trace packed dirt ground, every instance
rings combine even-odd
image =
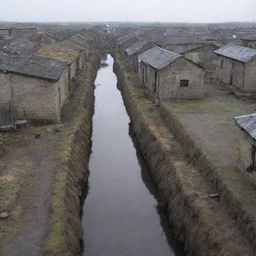
[[[0,212],[4,217],[0,219],[0,256],[35,255],[41,254],[46,255],[71,255],[67,253],[80,251],[80,240],[82,236],[79,219],[80,207],[80,199],[84,184],[88,175],[87,170],[87,160],[90,149],[91,121],[93,110],[93,82],[97,69],[98,57],[90,60],[77,78],[75,91],[69,102],[64,106],[62,122],[58,124],[39,126],[32,126],[15,131],[1,134],[0,183]],[[76,162],[81,162],[83,168],[75,166],[72,159],[78,157],[83,158]],[[81,149],[75,145],[81,138]],[[73,175],[69,174],[72,169]],[[77,185],[72,187],[73,183]]]

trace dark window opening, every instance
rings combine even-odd
[[[188,87],[189,85],[189,80],[180,80],[180,87]]]
[[[224,60],[221,60],[221,68],[223,68],[224,64]]]

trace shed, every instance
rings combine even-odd
[[[40,120],[59,121],[63,104],[67,97],[66,89],[68,86],[68,71],[66,63],[39,56],[10,56],[12,57],[3,58],[0,62],[0,108],[8,108],[11,106],[15,112],[16,117],[19,119],[24,119]]]
[[[139,75],[142,86],[146,88],[152,96],[160,100],[167,100],[175,98],[178,99],[195,99],[204,97],[205,90],[204,81],[204,70],[198,65],[189,60],[185,59],[183,55],[168,51],[159,47],[154,47],[138,55],[139,65]]]
[[[252,93],[256,92],[256,49],[253,49],[241,46],[235,45],[227,45],[213,52],[218,56],[215,77],[217,83],[221,85],[230,85],[236,90],[240,92],[247,93]]]
[[[256,49],[256,35],[249,35],[245,36],[240,38],[240,39],[242,42],[243,46],[251,48]]]
[[[210,83],[211,83],[213,79],[213,75],[215,71],[217,62],[217,57],[214,51],[220,48],[213,44],[208,44],[206,45],[200,46],[193,49],[187,51],[183,53],[185,57],[186,58],[198,64],[204,68],[205,72],[205,82]]]
[[[182,53],[189,50],[202,46],[206,44],[201,38],[199,38],[192,36],[167,36],[169,37],[164,37],[160,38],[155,41],[155,44],[164,49],[178,53]]]
[[[239,165],[238,165],[241,171],[256,171],[256,113],[252,113],[254,114],[243,115],[245,116],[239,116],[234,118],[236,124],[240,129],[240,135],[239,142],[240,140],[239,157]]]
[[[152,48],[153,45],[150,43],[144,40],[140,41],[139,41],[133,44],[129,47],[125,49],[125,56],[127,57],[128,61],[128,65],[129,69],[134,71],[137,72],[138,70],[138,58],[137,56],[143,52],[150,48]]]
[[[31,41],[27,39],[19,38],[20,39],[15,39],[9,42],[2,47],[2,48],[6,53],[16,55],[31,55],[38,47],[37,43]]]
[[[73,47],[72,49],[69,44],[64,43],[66,42],[62,42],[60,43],[53,44],[47,45],[45,45],[38,49],[35,53],[35,55],[40,56],[47,57],[55,60],[64,62],[68,63],[69,67],[69,90],[71,90],[73,81],[74,81],[77,75],[79,68],[79,62],[80,50],[77,49]]]

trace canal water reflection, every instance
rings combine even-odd
[[[95,112],[93,120],[92,152],[89,165],[90,169],[89,184],[89,189],[87,197],[84,204],[82,223],[84,231],[84,255],[89,256],[168,256],[176,255],[179,256],[183,255],[182,247],[171,237],[170,230],[168,223],[162,209],[159,206],[156,199],[157,193],[146,168],[136,151],[132,139],[129,134],[129,126],[130,120],[127,114],[120,91],[116,88],[117,78],[113,71],[113,58],[108,54],[106,62],[108,65],[99,69],[95,83],[96,87],[95,92]]]

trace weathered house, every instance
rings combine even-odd
[[[206,44],[203,40],[193,36],[172,36],[168,37],[163,37],[159,39],[157,39],[154,43],[160,47],[170,51],[178,53],[182,53],[189,50],[202,46],[203,46]]]
[[[38,36],[37,29],[36,27],[11,27],[13,28],[9,28],[9,36],[13,38],[14,39],[20,38],[32,40],[32,41],[37,39]]]
[[[85,56],[87,57],[89,56],[91,51],[94,46],[93,44],[93,40],[89,39],[83,35],[81,34],[76,34],[69,38],[69,41],[73,43],[74,44],[75,44],[80,47],[85,51]]]
[[[0,60],[3,58],[9,57],[7,56],[9,55],[4,52],[0,50]]]
[[[187,51],[183,53],[185,57],[186,58],[198,64],[199,65],[204,68],[205,72],[205,82],[210,83],[212,82],[214,72],[215,72],[217,61],[217,57],[214,51],[220,48],[213,44],[209,44],[207,45],[201,46]]]
[[[139,75],[142,86],[145,87],[152,96],[160,100],[167,100],[175,98],[178,99],[195,99],[204,97],[205,90],[204,81],[204,70],[198,65],[189,60],[185,59],[183,55],[168,51],[159,47],[154,47],[138,55],[139,65]]]
[[[256,37],[255,35],[251,35],[249,36],[243,37],[240,39],[242,42],[242,44],[243,46],[251,48],[256,49]]]
[[[240,143],[239,154],[239,160],[238,167],[239,167],[241,171],[247,171],[249,172],[256,171],[256,113],[255,113],[247,115],[234,117],[236,125],[240,128],[240,135],[239,139]]]
[[[235,45],[227,45],[213,52],[218,56],[216,71],[215,74],[215,79],[218,84],[223,85],[231,85],[236,91],[247,93],[256,92],[256,49],[249,48]]]
[[[14,55],[30,55],[38,48],[38,44],[27,39],[19,38],[20,39],[15,39],[6,44],[2,47],[2,50],[9,54]]]
[[[35,53],[35,55],[40,56],[46,57],[59,61],[66,62],[68,65],[69,88],[69,90],[71,90],[73,85],[73,81],[74,81],[76,77],[80,67],[79,62],[80,55],[80,51],[74,48],[71,48],[71,44],[67,45],[63,42],[61,43],[52,44],[48,45],[45,45],[38,49]]]
[[[36,56],[14,56],[10,57],[4,58],[0,61],[0,109],[7,109],[11,106],[14,111],[18,119],[22,119],[27,118],[33,120],[38,120],[59,121],[60,119],[62,106],[68,95],[68,71],[66,63],[53,60],[48,58]]]
[[[3,38],[4,38],[8,37],[9,33],[9,32],[8,28],[4,27],[0,27],[0,39]]]
[[[150,48],[154,47],[153,46],[152,44],[146,41],[139,41],[133,44],[129,47],[125,49],[125,56],[127,57],[128,61],[128,65],[129,69],[134,71],[137,72],[138,70],[138,55]]]
[[[137,34],[131,33],[129,34],[128,34],[117,39],[116,41],[117,47],[119,52],[124,55],[124,52],[126,48],[127,48],[134,43],[138,41],[138,39],[136,35]]]

